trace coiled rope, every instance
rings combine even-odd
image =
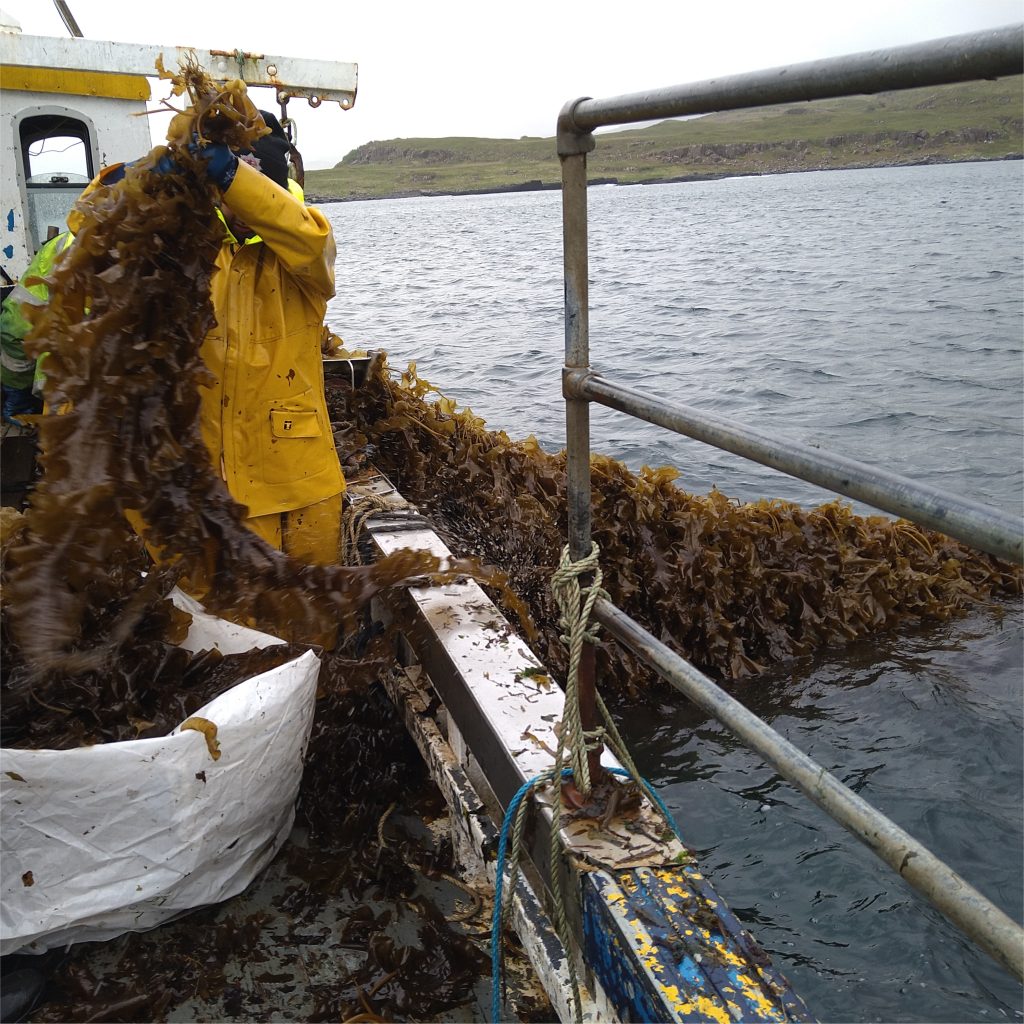
[[[388,499],[380,495],[368,494],[354,502],[350,501],[342,512],[339,559],[342,565],[361,565],[362,561],[358,545],[359,534],[366,520],[379,512],[390,510],[393,506]]]
[[[552,578],[551,589],[561,614],[560,624],[565,631],[560,637],[570,650],[561,733],[559,737],[559,751],[565,743],[568,747],[576,785],[586,797],[592,789],[587,756],[588,749],[593,749],[604,739],[597,731],[587,734],[583,728],[580,714],[578,677],[583,643],[597,643],[597,628],[588,628],[590,613],[598,597],[608,596],[601,586],[603,578],[599,563],[599,547],[594,541],[589,554],[577,562],[571,561],[568,544],[563,548],[560,563]],[[589,587],[581,588],[579,578],[587,574],[593,574],[593,582]]]
[[[557,778],[554,768],[524,783],[512,798],[504,816],[499,841],[496,868],[495,895],[492,921],[491,961],[492,965],[491,1020],[497,1022],[501,1020],[501,1006],[504,998],[503,955],[501,940],[508,910],[515,892],[519,871],[519,861],[527,794]],[[660,811],[676,838],[682,843],[682,837],[675,822],[663,801],[648,781],[621,767],[606,767],[609,773],[637,780],[651,801]],[[572,956],[566,940],[556,923],[556,931],[563,946],[573,988],[574,1013],[576,1020],[582,1019],[580,992]],[[504,878],[507,859],[511,862],[507,898],[505,894]],[[572,778],[574,769],[566,767],[556,774],[562,780]],[[552,889],[561,892],[559,873],[552,871]],[[557,831],[551,847],[557,850]],[[511,853],[508,847],[510,832],[512,836]]]
[[[591,783],[587,753],[606,744],[628,770],[632,779],[639,781],[639,773],[606,705],[598,692],[594,701],[604,723],[589,731],[583,729],[579,704],[579,667],[584,642],[597,643],[599,626],[589,624],[592,610],[597,598],[611,599],[602,586],[603,575],[599,565],[599,546],[593,541],[590,554],[575,563],[570,559],[568,544],[563,548],[560,563],[552,578],[552,592],[560,611],[560,624],[565,631],[559,638],[569,647],[570,656],[567,674],[565,703],[559,745],[559,753],[564,745],[568,747],[576,786],[585,797],[590,793]],[[593,582],[587,587],[579,587],[579,577],[593,573]]]

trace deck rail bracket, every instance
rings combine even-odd
[[[597,375],[588,367],[574,367],[564,366],[562,372],[562,394],[565,399],[588,400],[589,396],[586,391],[587,382]]]
[[[561,157],[581,155],[594,151],[596,144],[593,134],[589,130],[579,128],[575,123],[574,112],[579,105],[592,97],[581,97],[564,104],[557,121],[556,136],[557,153]]]

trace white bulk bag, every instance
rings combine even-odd
[[[176,729],[165,737],[110,743],[68,750],[3,749],[0,753],[0,882],[0,953],[37,952],[79,941],[106,940],[128,931],[149,929],[192,908],[224,900],[242,891],[277,853],[290,831],[314,709],[319,660],[312,650],[279,667],[239,683],[195,713],[216,724],[221,757],[214,761],[202,732]],[[193,613],[193,624],[182,646],[194,652],[215,646],[227,655],[281,643],[279,639],[214,618],[184,594],[174,593],[175,604]]]

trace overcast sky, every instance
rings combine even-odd
[[[289,112],[299,127],[299,145],[308,168],[332,166],[352,149],[368,141],[404,137],[553,135],[558,112],[566,100],[586,95],[597,98],[1004,25],[1024,19],[1024,0],[709,0],[640,0],[630,3],[529,0],[501,4],[464,0],[364,0],[354,3],[247,0],[225,3],[196,0],[130,5],[114,0],[67,0],[84,36],[99,39],[220,49],[354,62],[359,66],[359,96],[350,112],[326,103],[314,111],[303,100],[291,101]],[[0,5],[31,35],[67,36],[67,32],[51,0],[0,0]],[[272,90],[253,90],[258,106],[277,111]],[[166,95],[166,83],[154,82],[154,101]]]

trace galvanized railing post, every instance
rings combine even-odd
[[[577,132],[572,116],[576,101],[563,108],[558,121],[557,142],[562,171],[565,332],[565,377],[589,368],[589,323],[587,187],[587,153],[594,148],[594,137],[588,132]],[[570,559],[578,562],[591,552],[591,498],[589,400],[583,396],[572,397],[566,392],[568,540]],[[597,725],[594,645],[584,643],[579,668],[579,701],[581,722],[584,730],[592,730]],[[588,765],[592,781],[601,777],[600,748],[588,754]]]

